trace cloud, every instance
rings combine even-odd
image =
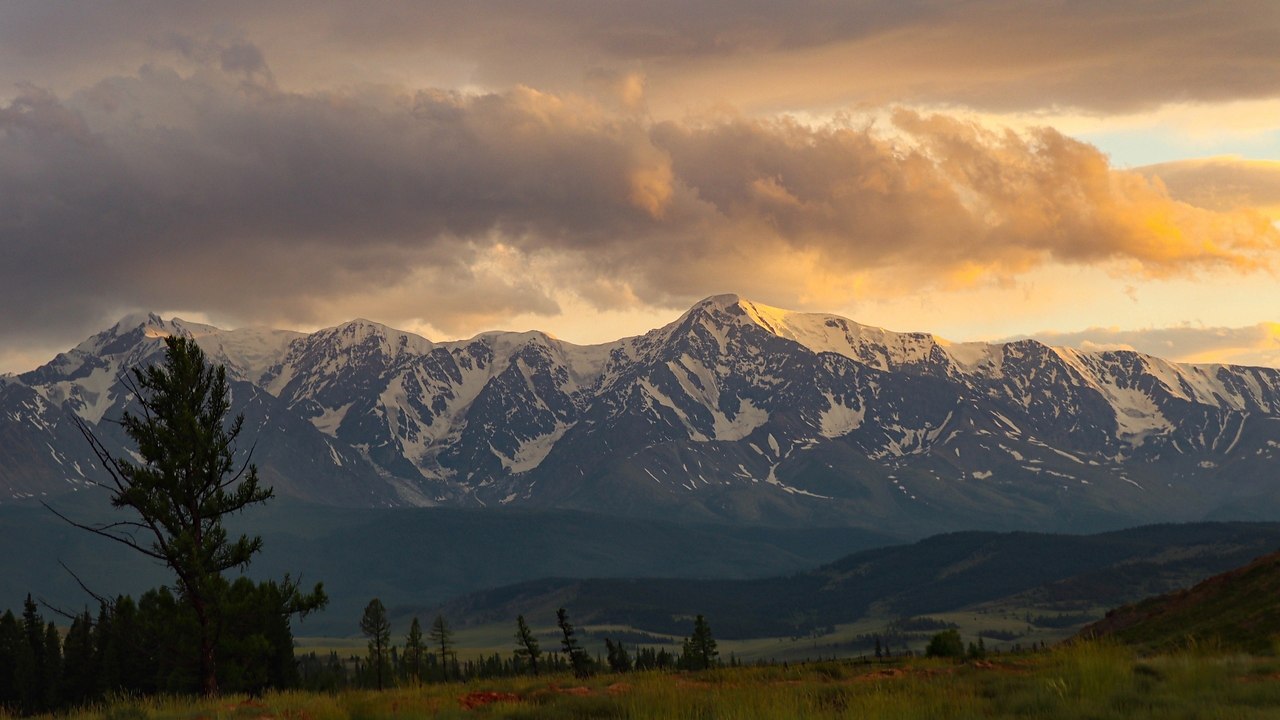
[[[0,338],[87,330],[123,308],[190,308],[238,322],[316,324],[362,315],[393,323],[415,319],[449,331],[505,314],[557,312],[566,293],[607,308],[625,302],[672,308],[724,287],[786,305],[826,309],[866,295],[1006,281],[1034,268],[1066,263],[1158,278],[1271,267],[1280,233],[1256,212],[1211,210],[1172,200],[1159,182],[1110,168],[1098,150],[1048,129],[1019,133],[899,109],[883,127],[848,119],[821,126],[725,113],[676,121],[651,119],[633,107],[521,87],[500,93],[402,92],[374,86],[310,94],[282,90],[252,52],[240,49],[230,64],[220,51],[186,74],[154,64],[65,96],[28,87],[0,113],[0,304],[30,309],[0,317]]]
[[[1020,0],[976,0],[954,3],[915,3],[887,0],[832,3],[821,0],[795,0],[781,13],[775,3],[665,0],[637,3],[601,3],[594,0],[539,0],[534,2],[456,3],[392,0],[355,6],[334,0],[271,3],[120,0],[110,4],[68,5],[38,0],[10,0],[0,15],[0,83],[31,81],[62,90],[88,81],[87,73],[132,71],[173,34],[253,40],[271,58],[278,76],[289,87],[315,89],[366,81],[429,84],[454,88],[469,84],[500,90],[523,84],[557,92],[580,88],[584,77],[598,71],[648,79],[649,106],[677,113],[716,100],[760,112],[857,103],[959,104],[998,111],[1079,108],[1109,112],[1149,109],[1170,102],[1210,102],[1280,95],[1279,8],[1270,0],[1172,0],[1146,5],[1099,0],[1065,3],[1027,3]]]
[[[1132,350],[1176,361],[1237,364],[1273,367],[1280,367],[1280,323],[1261,323],[1244,327],[1208,327],[1184,325],[1174,327],[1131,330],[1095,327],[1076,332],[1063,333],[1049,332],[1038,333],[1033,336],[1049,345],[1075,347],[1085,350]]]
[[[1215,157],[1166,163],[1138,168],[1137,171],[1150,178],[1158,178],[1168,190],[1171,196],[1194,205],[1215,210],[1255,209],[1276,221],[1280,221],[1280,161],[1248,160],[1237,157]]]

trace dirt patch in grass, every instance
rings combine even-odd
[[[486,691],[472,692],[457,698],[461,707],[466,710],[472,710],[479,707],[501,702],[520,702],[521,698],[513,693]]]

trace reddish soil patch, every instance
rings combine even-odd
[[[466,710],[470,710],[491,704],[501,702],[518,702],[522,699],[515,694],[499,692],[472,692],[459,698],[459,702],[462,708]]]
[[[611,695],[617,695],[626,693],[631,690],[631,684],[623,682],[618,682],[607,687],[606,692]]]
[[[592,694],[590,689],[584,686],[577,686],[579,687],[563,688],[556,688],[556,691],[561,694],[579,696],[588,696]]]

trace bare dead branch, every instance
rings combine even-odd
[[[72,577],[82,590],[98,601],[100,605],[111,606],[112,602],[90,589],[75,572],[70,569],[66,564],[59,560],[58,564]]]
[[[43,606],[54,613],[72,621],[76,620],[78,616],[56,606],[47,601],[42,597],[36,597],[37,601]]]
[[[132,537],[117,535],[71,519],[41,500],[42,505],[48,510],[72,526],[95,534],[127,546],[147,556],[162,562],[168,562],[166,557],[150,549],[138,544]]]

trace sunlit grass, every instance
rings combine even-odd
[[[881,718],[899,720],[943,718],[1251,718],[1280,717],[1280,659],[1213,652],[1201,647],[1147,659],[1120,645],[1096,643],[1077,643],[1034,655],[1003,655],[972,663],[917,659],[878,664],[837,661],[799,665],[731,668],[688,674],[652,672],[597,676],[582,682],[566,676],[478,681],[396,688],[381,692],[358,690],[329,694],[292,691],[267,693],[263,698],[224,697],[211,700],[187,698],[120,698],[70,717],[120,720],[221,718],[323,720],[378,718],[632,718],[640,720],[768,720],[776,718]]]

